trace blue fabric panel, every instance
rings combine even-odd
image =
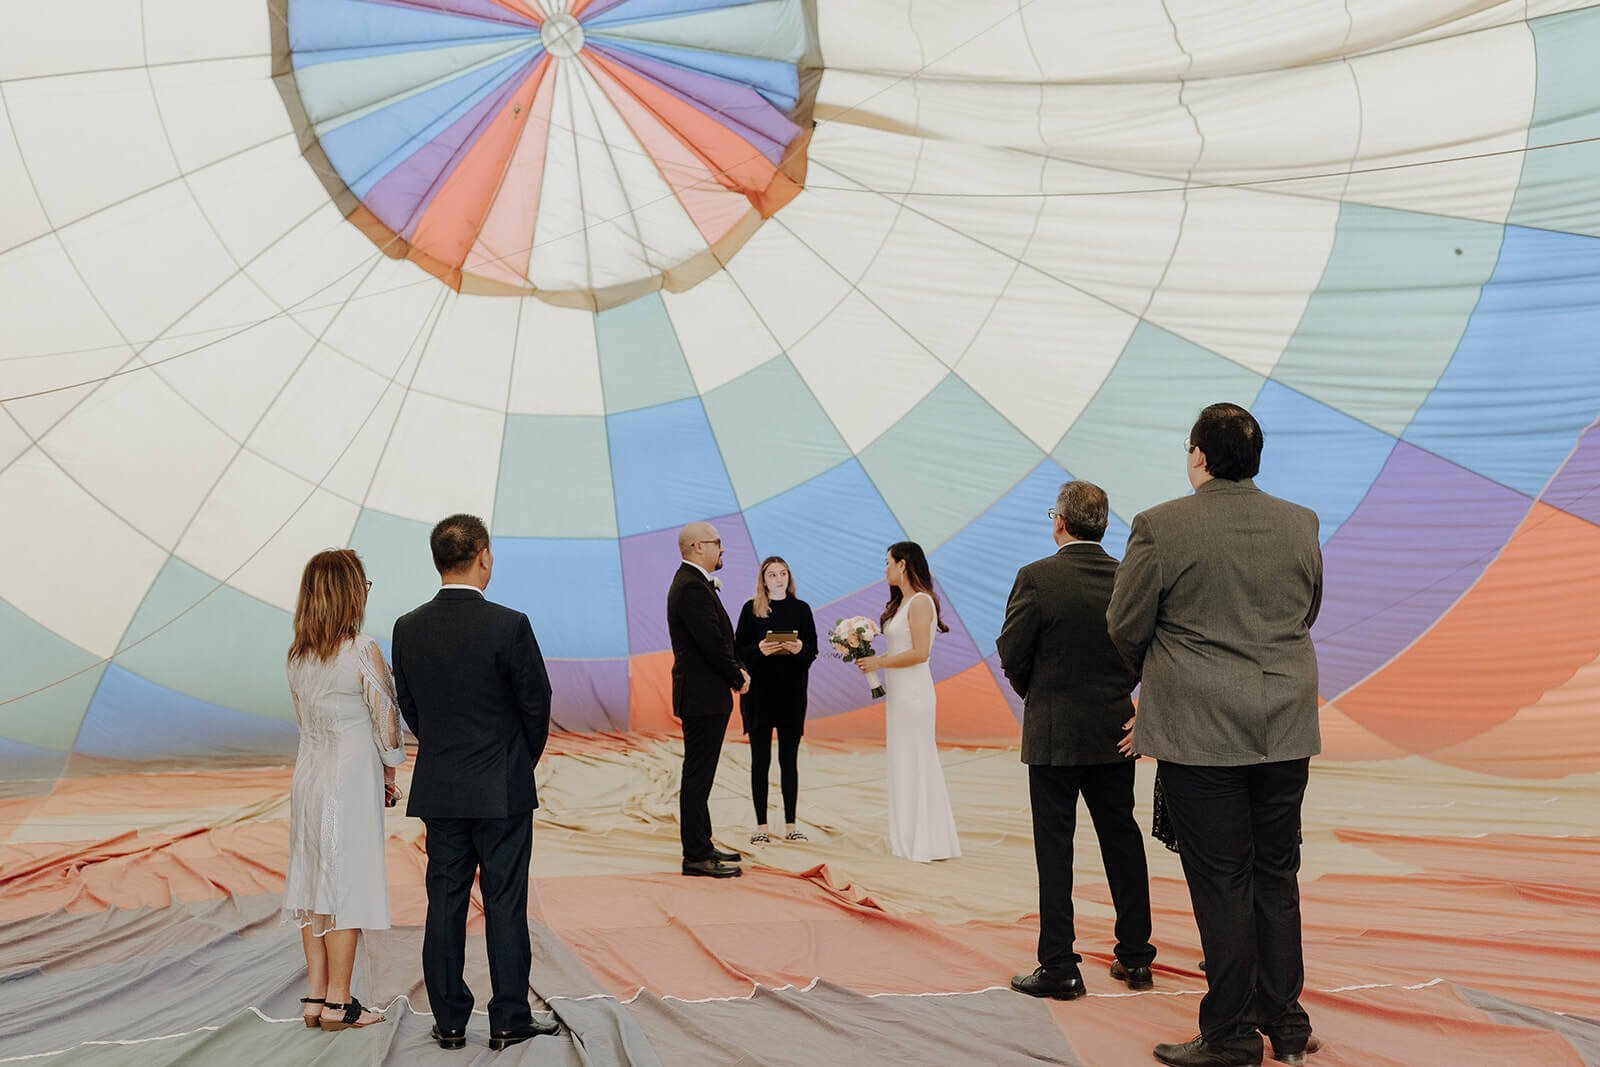
[[[545,658],[583,658],[622,657],[628,654],[626,619],[618,541],[609,539],[500,538],[492,539],[495,567],[490,593],[494,601],[527,613]]]
[[[362,54],[380,54],[387,46],[396,51],[408,50],[406,46],[422,44],[427,46],[530,35],[536,39],[538,30],[448,13],[354,0],[292,0],[289,11],[290,49],[295,54],[297,67],[329,59],[348,57],[332,54],[360,47]],[[326,51],[328,56],[312,54]]]
[[[698,11],[741,6],[762,0],[623,0],[625,1],[590,18],[580,19],[585,28],[672,18]]]
[[[1404,440],[1531,496],[1541,492],[1600,408],[1600,238],[1508,226],[1499,262],[1450,364],[1405,433]]]
[[[85,755],[118,760],[157,760],[197,757],[227,758],[269,755],[291,757],[298,745],[298,729],[293,722],[253,715],[212,704],[159,685],[114,664],[108,667],[82,723],[74,751]],[[286,682],[283,699],[290,701]]]
[[[739,507],[700,399],[692,398],[606,417],[620,535],[624,536],[680,526],[687,522],[737,512]]]
[[[785,112],[796,104],[799,91],[799,74],[794,66],[780,61],[685,48],[596,33],[595,37],[617,51],[632,52],[680,67],[718,77],[734,83],[753,88]]]

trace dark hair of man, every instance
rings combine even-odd
[[[456,514],[443,519],[434,527],[430,536],[430,546],[436,570],[442,575],[458,570],[470,564],[489,543],[489,534],[482,520],[470,514]]]
[[[1056,513],[1062,520],[1068,534],[1078,541],[1101,542],[1108,524],[1109,507],[1107,496],[1103,489],[1087,481],[1076,480],[1062,484],[1056,502]]]
[[[1189,442],[1204,453],[1207,470],[1214,478],[1236,481],[1254,477],[1259,471],[1264,441],[1261,428],[1250,412],[1241,406],[1229,403],[1211,404],[1201,411],[1190,433]]]

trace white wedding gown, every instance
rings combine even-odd
[[[287,673],[300,733],[290,801],[290,844],[283,909],[284,921],[310,927],[318,937],[332,929],[388,929],[390,924],[385,862],[383,766],[398,766],[405,758],[392,676],[374,639],[362,633],[326,662],[310,658],[290,662]]]
[[[886,699],[886,751],[890,847],[895,856],[923,862],[960,856],[958,835],[936,744],[936,692],[928,662],[913,667],[883,670]],[[899,611],[883,625],[889,655],[912,649],[909,606],[917,597],[932,598],[919,592],[903,603]],[[930,623],[930,648],[937,631],[937,619]]]

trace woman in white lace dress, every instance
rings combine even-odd
[[[888,645],[886,654],[856,661],[862,671],[883,670],[886,695],[886,754],[890,844],[893,855],[925,863],[961,855],[957,831],[936,744],[936,691],[928,662],[936,632],[949,632],[941,619],[928,563],[922,548],[914,542],[898,542],[887,550],[885,576],[891,592],[880,623]]]
[[[289,651],[287,673],[300,733],[290,806],[290,845],[284,904],[284,920],[300,926],[310,985],[304,1016],[307,1027],[338,1030],[381,1022],[384,1016],[364,1008],[349,990],[360,931],[390,927],[384,851],[384,807],[399,798],[393,774],[405,757],[392,675],[375,640],[360,631],[370,585],[358,556],[351,550],[328,550],[313,556],[304,569],[294,620],[294,640]]]

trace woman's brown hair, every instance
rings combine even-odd
[[[754,599],[753,610],[757,618],[769,618],[771,611],[771,602],[765,579],[768,567],[774,564],[782,564],[789,573],[787,596],[794,599],[796,593],[792,570],[783,558],[776,556],[770,556],[763,560],[758,568],[757,587]]]
[[[938,632],[949,632],[949,628],[942,619],[942,611],[938,596],[933,587],[930,568],[925,554],[919,543],[904,541],[889,546],[888,553],[891,558],[906,565],[908,583],[915,592],[927,593],[933,600]],[[880,618],[880,630],[900,608],[902,595],[898,586],[891,585],[889,599]]]
[[[309,560],[303,571],[294,617],[294,636],[287,658],[292,661],[310,656],[325,661],[336,655],[345,641],[353,638],[360,632],[366,605],[368,584],[359,556],[351,549],[330,549],[318,553]]]

